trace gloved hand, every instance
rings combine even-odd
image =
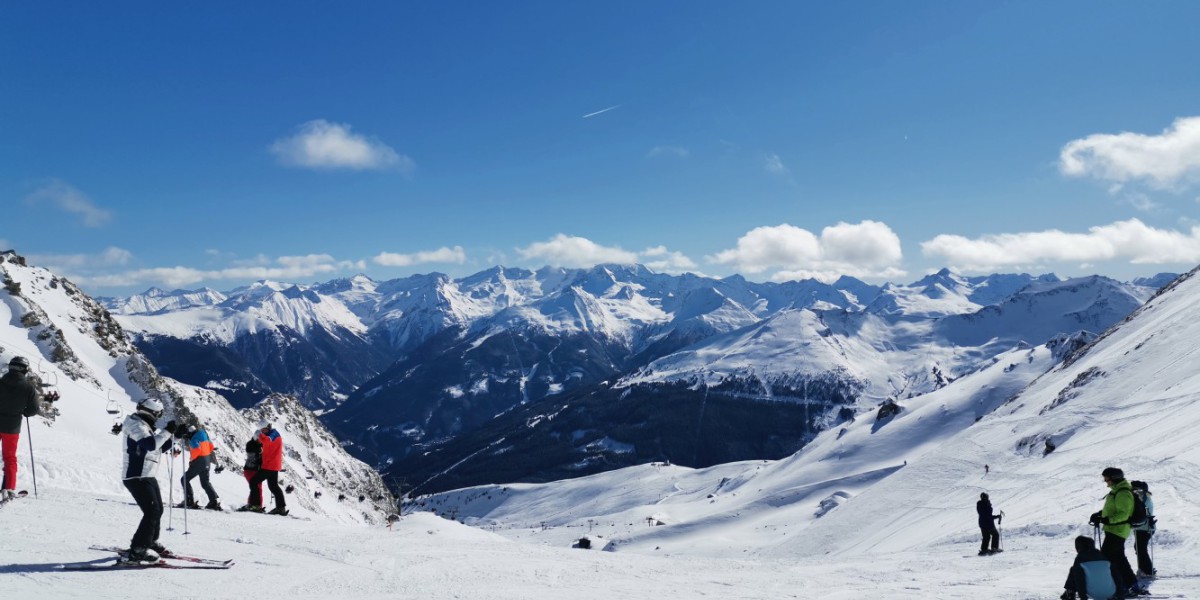
[[[1090,516],[1089,520],[1089,524],[1094,525],[1092,526],[1098,525],[1102,523],[1102,519],[1101,512],[1095,512]]]
[[[191,432],[188,427],[177,427],[177,429],[173,432],[174,436],[181,439],[189,437]]]
[[[173,434],[177,431],[178,426],[175,420],[171,420],[165,425],[164,429],[168,432]]]
[[[1003,515],[996,515],[995,517],[998,523],[1002,523],[1002,521]]]

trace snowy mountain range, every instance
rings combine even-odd
[[[883,357],[958,340],[976,341],[1038,315],[1029,332],[1050,331],[1049,322],[1085,324],[1128,298],[1103,278],[1042,283],[975,312],[934,317],[875,313],[829,325],[829,315],[863,310],[792,309],[706,339],[713,352],[690,350],[689,359],[631,371],[625,377],[519,404],[484,428],[512,418],[563,454],[581,450],[597,461],[614,460],[602,473],[537,484],[511,482],[426,494],[463,469],[505,465],[505,457],[524,455],[526,441],[510,431],[421,484],[396,528],[362,527],[379,508],[331,496],[338,488],[365,496],[379,480],[343,453],[300,402],[274,395],[254,409],[237,412],[219,394],[163,378],[129,343],[119,324],[69,282],[6,254],[0,320],[4,361],[16,353],[35,359],[37,377],[64,395],[48,416],[35,418],[27,435],[36,441],[40,499],[18,500],[0,512],[6,536],[0,547],[0,573],[17,574],[5,588],[22,597],[52,588],[58,594],[120,597],[155,593],[188,577],[173,571],[145,571],[110,592],[89,575],[58,571],[61,562],[105,560],[88,543],[121,544],[138,517],[116,479],[120,456],[108,431],[112,402],[125,412],[142,393],[162,393],[174,416],[192,415],[216,431],[221,461],[263,413],[278,421],[292,449],[286,460],[298,512],[312,521],[241,514],[193,514],[188,536],[177,512],[163,542],[187,553],[237,560],[236,567],[203,576],[213,593],[263,586],[294,597],[549,597],[768,598],[820,596],[1020,600],[1058,596],[1074,536],[1091,534],[1086,517],[1101,505],[1100,469],[1114,465],[1151,484],[1159,517],[1154,594],[1175,599],[1200,596],[1196,547],[1200,536],[1200,456],[1190,434],[1200,422],[1200,365],[1194,341],[1200,333],[1200,276],[1185,274],[1103,331],[1055,336],[1043,344],[1025,340],[974,363],[972,370],[896,386],[878,409],[868,392],[845,402],[823,426],[804,431],[804,448],[772,460],[725,462],[697,470],[672,461],[621,465],[617,458],[644,451],[625,434],[646,426],[668,434],[690,420],[698,433],[661,441],[700,455],[734,438],[722,430],[772,404],[812,409],[812,392],[833,395],[834,374],[788,386],[786,367],[764,368],[757,393],[732,376],[746,364],[716,351],[738,350],[758,361],[779,350],[785,321],[812,339]],[[1005,554],[980,559],[974,502],[983,490],[1002,511]],[[669,400],[694,411],[670,424],[645,424],[670,413],[651,404],[665,389],[681,392]],[[228,468],[214,479],[226,502],[246,491],[240,475]],[[611,401],[624,414],[624,429],[575,405],[601,409]],[[882,331],[877,347],[849,346],[848,335]],[[22,450],[20,483],[28,486],[31,464]],[[587,417],[606,429],[600,437],[579,424]],[[600,553],[569,549],[584,538]],[[813,352],[820,360],[841,361],[839,352]],[[936,360],[971,362],[962,351]],[[463,435],[429,451],[467,442]],[[706,391],[711,405],[693,401]],[[573,403],[547,404],[571,395]]]
[[[663,463],[645,464],[554,483],[489,485],[417,497],[411,509],[447,516],[530,543],[566,546],[586,538],[592,548],[650,556],[743,558],[769,562],[786,556],[817,581],[836,581],[845,598],[864,593],[901,598],[1048,598],[1058,595],[1074,535],[1091,535],[1087,516],[1101,505],[1105,488],[1098,475],[1106,466],[1121,466],[1129,478],[1150,482],[1159,521],[1155,554],[1160,577],[1151,587],[1163,597],[1188,598],[1200,595],[1195,556],[1200,518],[1200,454],[1190,435],[1200,421],[1200,362],[1194,341],[1200,333],[1200,281],[1195,270],[1175,281],[1127,318],[1090,339],[1011,349],[990,359],[987,365],[932,392],[898,402],[896,410],[867,414],[821,432],[800,451],[776,461],[747,461],[694,469]],[[984,491],[1005,515],[1002,525],[1006,553],[998,557],[977,558],[978,536],[974,503]]]
[[[104,302],[146,355],[169,376],[223,393],[237,406],[249,406],[268,393],[291,393],[323,414],[323,419],[354,454],[413,484],[484,450],[500,453],[530,430],[524,423],[541,415],[589,406],[585,427],[551,433],[569,441],[556,452],[538,451],[506,470],[515,480],[541,480],[608,469],[642,460],[670,460],[697,467],[746,458],[777,458],[792,453],[820,430],[890,398],[905,398],[935,390],[1013,348],[1035,346],[1064,335],[1102,331],[1140,306],[1166,277],[1132,284],[1095,276],[1064,281],[1057,277],[1005,274],[967,278],[944,269],[908,285],[874,286],[846,276],[829,285],[816,280],[756,284],[736,275],[725,279],[657,274],[639,265],[602,265],[589,269],[516,269],[497,267],[457,280],[436,273],[378,282],[361,275],[314,285],[261,282],[231,291],[158,291]],[[690,418],[690,406],[704,406],[709,419],[733,419],[707,451],[696,450],[699,441],[686,435],[663,436],[660,432]],[[610,437],[631,411],[645,415],[624,441]],[[478,483],[463,466],[434,487]],[[677,439],[676,443],[636,443],[648,439]],[[700,427],[682,428],[699,436]]]

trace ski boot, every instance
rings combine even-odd
[[[139,563],[152,563],[157,562],[161,558],[157,552],[150,548],[142,547],[134,547],[126,554],[124,554],[118,562]]]
[[[290,512],[284,507],[277,507],[266,513],[269,514],[274,515],[287,516]]]
[[[224,510],[223,509],[218,499],[215,499],[208,502],[204,507],[206,509],[220,511]]]

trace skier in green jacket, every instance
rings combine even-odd
[[[1106,497],[1102,510],[1092,515],[1091,520],[1092,525],[1102,525],[1105,533],[1100,551],[1112,564],[1112,570],[1116,580],[1118,591],[1130,596],[1144,594],[1145,590],[1138,586],[1136,576],[1125,554],[1125,540],[1130,536],[1132,528],[1129,522],[1135,507],[1132,486],[1125,478],[1122,470],[1115,467],[1107,467],[1102,472],[1103,479],[1110,490]]]

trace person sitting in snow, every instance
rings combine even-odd
[[[1067,578],[1061,600],[1108,600],[1116,596],[1117,589],[1114,580],[1112,564],[1095,546],[1094,540],[1087,536],[1078,536],[1075,541],[1076,556]]]
[[[978,523],[981,530],[982,541],[979,555],[986,555],[999,552],[999,534],[995,522],[1001,519],[1001,515],[995,515],[987,493],[981,493],[980,499],[977,503]]]
[[[132,538],[127,559],[136,562],[152,562],[169,553],[158,541],[163,507],[161,492],[156,475],[161,453],[172,446],[172,437],[177,428],[174,420],[168,422],[162,431],[156,429],[156,423],[163,413],[163,405],[158,399],[148,398],[138,403],[135,413],[127,418],[123,426],[124,436],[123,484],[130,492],[143,514],[142,518]]]
[[[189,465],[181,480],[184,491],[184,500],[181,507],[196,509],[202,508],[194,498],[190,481],[198,476],[200,480],[200,484],[208,498],[208,502],[203,508],[215,510],[221,510],[218,494],[210,483],[209,474],[214,448],[204,428],[198,424],[182,428],[176,432],[177,436],[187,441],[190,454],[189,459]]]

